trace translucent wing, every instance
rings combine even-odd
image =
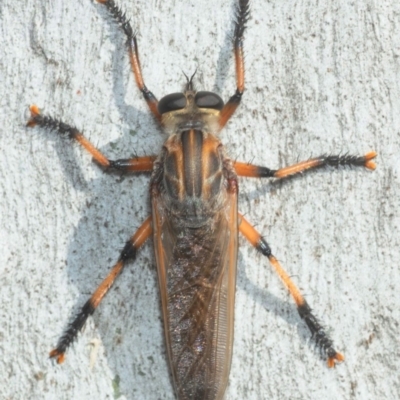
[[[225,197],[225,206],[208,219],[208,223],[203,226],[194,228],[185,227],[183,222],[169,217],[160,197],[152,198],[154,238],[167,348],[176,392],[179,399],[222,399],[228,380],[232,353],[238,231],[237,226],[237,195],[226,192],[220,194]]]

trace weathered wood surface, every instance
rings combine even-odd
[[[330,371],[316,353],[293,303],[263,257],[241,239],[238,274],[234,354],[227,399],[399,399],[400,237],[400,6],[398,1],[254,1],[245,41],[247,89],[240,110],[221,135],[231,156],[238,159],[276,167],[323,153],[363,153],[373,149],[379,152],[377,171],[350,170],[317,172],[281,185],[241,179],[240,210],[264,233],[277,257],[307,295],[307,299],[347,358],[345,363]],[[90,157],[53,133],[25,128],[28,106],[34,102],[45,111],[75,125],[112,158],[158,152],[164,139],[148,112],[131,76],[122,36],[100,6],[90,1],[3,0],[0,5],[0,127],[0,246],[0,358],[0,398],[81,399],[105,398],[148,399],[173,399],[165,353],[152,245],[146,245],[136,263],[129,266],[69,353],[63,367],[56,366],[46,357],[75,309],[82,304],[111,267],[125,241],[149,213],[147,177],[107,175],[91,164]],[[145,81],[158,97],[179,90],[185,81],[182,71],[190,75],[198,67],[198,88],[217,91],[226,98],[234,91],[234,74],[231,47],[233,1],[139,1],[121,2],[137,31]],[[101,339],[97,360],[90,369],[91,340]]]

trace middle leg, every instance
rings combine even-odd
[[[314,316],[310,307],[297,287],[272,253],[268,244],[250,223],[239,213],[239,230],[252,245],[260,252],[268,258],[271,264],[289,291],[297,306],[297,309],[300,316],[306,323],[314,339],[321,350],[327,357],[327,362],[329,367],[334,367],[336,362],[340,362],[344,360],[344,356],[333,348],[333,342],[327,334],[317,318]]]
[[[131,159],[126,159],[110,160],[99,150],[80,132],[76,128],[50,116],[42,115],[39,109],[35,104],[30,107],[31,117],[26,125],[29,127],[33,127],[37,126],[50,129],[60,134],[68,134],[69,137],[79,143],[87,152],[91,154],[95,162],[107,170],[117,170],[123,172],[148,172],[152,171],[156,156],[150,156],[138,157]]]
[[[261,178],[284,178],[319,168],[330,167],[352,166],[357,167],[364,167],[368,169],[373,170],[377,167],[373,159],[378,155],[374,150],[362,156],[356,156],[348,155],[340,156],[334,155],[317,157],[275,170],[263,166],[259,166],[241,162],[234,162],[234,168],[239,176]]]

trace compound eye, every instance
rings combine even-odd
[[[195,102],[198,108],[206,108],[220,110],[223,108],[224,104],[223,99],[222,101],[221,97],[214,93],[205,91],[201,91],[196,93],[195,98]]]
[[[186,98],[184,94],[182,93],[172,93],[162,98],[158,103],[158,112],[161,114],[182,109],[186,106]]]

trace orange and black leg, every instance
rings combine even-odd
[[[106,6],[111,15],[122,29],[127,38],[128,51],[132,70],[133,71],[136,83],[142,94],[150,110],[156,119],[161,123],[161,116],[158,110],[158,101],[152,92],[148,90],[143,80],[139,57],[137,42],[137,39],[126,16],[116,4],[114,0],[96,0],[100,3]]]
[[[237,7],[237,13],[234,32],[234,52],[235,58],[236,80],[237,89],[234,95],[230,98],[221,111],[219,119],[219,126],[221,130],[224,127],[239,105],[244,91],[244,56],[243,52],[244,32],[249,16],[249,0],[239,0],[239,3]]]
[[[322,156],[297,163],[296,164],[275,170],[260,166],[239,162],[234,162],[234,167],[238,176],[264,178],[284,178],[305,172],[311,170],[319,168],[330,167],[352,166],[357,167],[364,167],[373,170],[377,167],[373,159],[377,156],[376,152],[372,151],[362,156],[354,156],[350,155],[336,156]]]
[[[26,125],[30,127],[38,126],[50,129],[62,134],[66,134],[71,138],[75,140],[92,155],[95,162],[102,166],[107,170],[118,170],[124,172],[141,172],[152,171],[156,156],[148,156],[129,159],[110,160],[86,139],[83,134],[79,132],[76,128],[69,125],[57,119],[47,116],[42,115],[36,105],[30,106],[31,117]]]
[[[136,232],[127,242],[117,262],[113,267],[109,274],[98,287],[91,297],[85,304],[58,342],[57,347],[50,352],[50,358],[56,358],[58,363],[62,363],[65,358],[65,353],[67,349],[76,338],[90,315],[92,315],[104,297],[107,293],[117,277],[123,269],[127,261],[131,261],[135,260],[138,250],[150,236],[152,232],[151,217],[146,219],[146,220]]]
[[[344,360],[344,356],[333,348],[333,342],[327,334],[322,326],[315,316],[314,316],[310,307],[294,283],[275,257],[274,257],[268,244],[256,230],[243,216],[239,214],[239,230],[252,245],[260,252],[268,258],[271,264],[289,291],[295,302],[300,316],[306,323],[315,341],[320,348],[322,353],[328,358],[327,362],[329,367],[334,367],[336,363]]]

